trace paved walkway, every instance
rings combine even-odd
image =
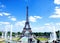
[[[4,41],[6,39],[0,38],[0,41]]]

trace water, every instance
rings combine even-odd
[[[28,37],[23,37],[20,41],[23,43],[28,43]]]
[[[50,35],[50,39],[49,42],[52,42],[54,39],[56,42],[57,36],[55,30],[55,26],[53,26],[53,30]]]
[[[20,39],[21,43],[31,43],[29,42],[33,43],[37,43],[37,40],[32,37],[25,37],[27,36],[23,37]]]
[[[54,26],[53,33],[53,40],[56,40],[57,38],[55,30],[55,28]]]
[[[14,43],[21,43],[17,41],[5,41],[5,43],[9,43],[7,42]]]

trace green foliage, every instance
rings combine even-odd
[[[9,37],[10,35],[10,31],[6,34],[8,34]]]
[[[47,41],[48,39],[49,38],[45,38],[41,37],[43,38],[39,37],[41,38],[36,38],[39,39],[41,41]]]
[[[0,32],[0,36],[2,36],[2,32]]]
[[[19,35],[22,33],[18,32],[16,33]]]
[[[12,36],[15,36],[17,34],[14,32],[12,32]]]
[[[31,33],[37,36],[50,36],[50,32],[44,32],[46,33],[39,32],[35,32],[37,33]]]

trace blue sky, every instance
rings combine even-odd
[[[60,0],[0,0],[0,31],[4,31],[2,30],[5,29],[6,25],[9,32],[10,28],[10,25],[13,25],[12,29],[13,27],[13,31],[20,31],[20,33],[23,29],[25,22],[26,17],[25,19],[26,16],[26,6],[28,5],[29,7],[29,19],[32,31],[35,32],[49,32],[53,30],[54,29],[53,26],[55,26],[56,31],[59,30],[60,30],[59,27],[60,29]],[[28,4],[27,3],[28,1]],[[8,25],[9,25],[9,26],[8,27]]]

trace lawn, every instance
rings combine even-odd
[[[42,38],[40,37],[36,39],[39,39],[41,41],[47,41],[48,39],[47,38],[43,38],[42,36]],[[12,38],[12,40],[17,41],[19,41],[20,38],[18,37],[14,38]],[[0,43],[5,43],[4,40],[5,39],[0,38]]]
[[[41,41],[47,41],[48,39],[49,38],[45,38],[41,37],[43,38],[39,37],[41,38],[36,38],[39,39]]]
[[[17,38],[12,38],[12,40],[17,41],[19,40],[19,37],[15,37]]]
[[[0,43],[6,43],[4,41],[5,39],[0,38]],[[19,37],[15,37],[17,38],[12,38],[12,40],[17,41],[19,40]],[[8,40],[9,40],[9,39],[8,38]]]
[[[0,43],[6,43],[4,41],[0,41]]]

